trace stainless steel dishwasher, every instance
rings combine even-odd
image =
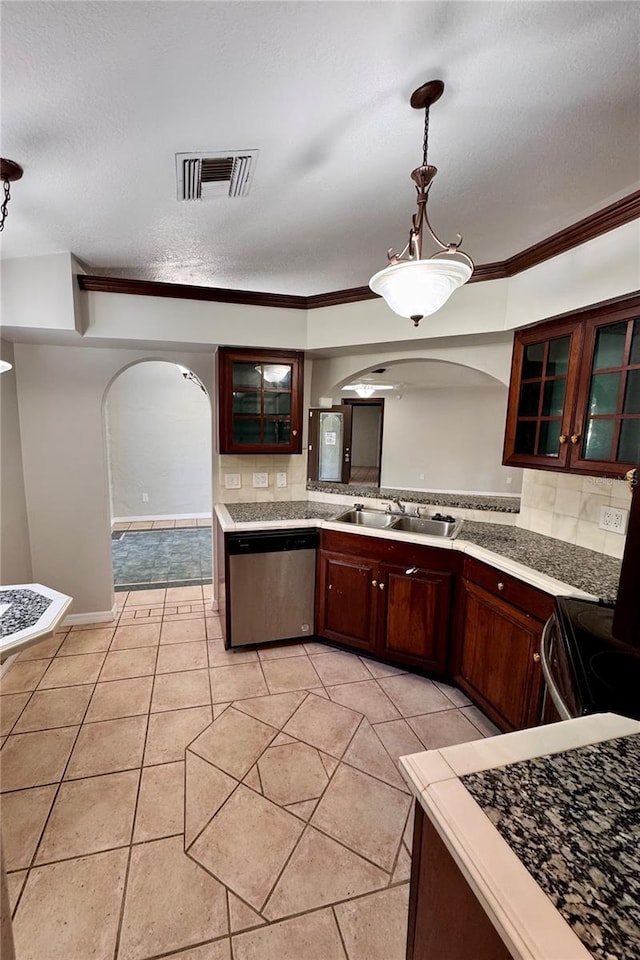
[[[233,647],[313,635],[316,551],[318,542],[317,530],[294,529],[285,531],[226,534],[227,560],[228,564],[227,583],[228,646]]]

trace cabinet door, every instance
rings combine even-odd
[[[640,463],[640,303],[634,308],[628,308],[615,316],[592,318],[585,325],[584,360],[578,395],[576,415],[571,435],[570,466],[583,471],[622,475]]]
[[[571,444],[569,443],[581,356],[582,327],[579,320],[561,323],[545,324],[515,332],[503,462],[509,465],[562,469],[567,465]]]
[[[543,624],[514,607],[467,581],[462,581],[464,611],[462,619],[462,645],[457,681],[503,730],[523,729],[539,722],[541,687],[541,675],[538,650]]]
[[[238,453],[276,453],[300,453],[302,438],[302,354],[282,351],[258,351],[250,349],[219,348],[218,355],[220,425],[220,453]]]
[[[359,649],[372,650],[374,646],[378,593],[378,565],[366,559],[325,552],[320,550],[318,562],[317,612],[316,634]]]
[[[436,671],[441,673],[445,671],[449,622],[451,574],[424,569],[414,566],[399,566],[382,564],[380,569],[379,590],[381,595],[380,634],[379,654],[383,656]]]

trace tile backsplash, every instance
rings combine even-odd
[[[601,506],[612,506],[629,510],[631,502],[631,493],[625,481],[600,477],[584,477],[547,471],[525,470],[523,476],[520,513],[517,520],[517,526],[527,529],[615,557],[621,558],[624,550],[625,536],[598,528]]]
[[[301,455],[282,456],[278,455],[219,455],[216,482],[216,502],[225,503],[307,500],[306,482],[307,453],[305,449]],[[225,488],[225,474],[240,474],[240,488],[231,489]],[[267,473],[267,486],[262,488],[253,486],[253,473]],[[277,487],[277,473],[287,473],[287,487]]]

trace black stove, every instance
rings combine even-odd
[[[640,720],[640,649],[622,644],[613,637],[612,628],[614,605],[559,596],[556,600],[556,635],[553,647],[553,665],[555,677],[571,716],[603,712],[612,712]]]

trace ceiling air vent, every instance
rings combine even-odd
[[[203,200],[224,197],[245,197],[249,192],[253,174],[259,153],[258,149],[240,152],[176,153],[177,194],[178,200]]]

